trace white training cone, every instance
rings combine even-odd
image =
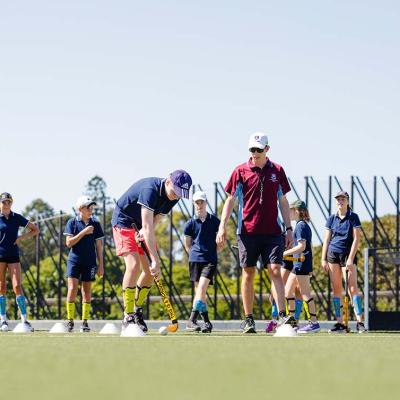
[[[106,323],[99,333],[102,334],[117,334],[120,332],[114,323]]]
[[[16,325],[17,326],[13,329],[13,333],[31,333],[31,328],[27,325],[21,322]]]
[[[58,322],[53,325],[54,326],[50,329],[49,333],[54,334],[61,334],[66,333],[68,332],[66,327],[64,323],[60,322]]]
[[[274,337],[294,337],[298,336],[298,334],[296,330],[289,324],[284,324],[282,325],[276,329],[276,334],[275,332]]]
[[[129,324],[126,328],[121,331],[121,337],[141,337],[146,336],[145,332],[143,332],[137,324]]]

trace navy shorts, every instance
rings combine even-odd
[[[4,263],[11,264],[20,263],[20,258],[19,256],[3,257],[0,256],[0,263]]]
[[[308,267],[302,263],[300,261],[299,263],[295,262],[292,271],[290,271],[296,275],[304,275],[304,276],[308,275],[312,272],[312,268]]]
[[[211,263],[207,262],[189,262],[189,268],[190,280],[193,282],[198,282],[200,279],[200,277],[204,277],[210,280],[210,284],[213,284],[213,278],[216,272],[216,264]]]
[[[96,281],[95,280],[96,273],[98,268],[96,264],[90,267],[75,263],[67,262],[67,277],[77,279],[84,282]]]
[[[331,264],[338,264],[342,267],[345,267],[349,254],[350,253],[341,253],[328,251],[327,258],[328,262]],[[355,256],[354,259],[354,265],[357,265],[357,256]]]
[[[282,268],[287,269],[285,270],[292,271],[293,269],[293,261],[291,261],[283,260],[282,264]]]
[[[282,235],[252,235],[242,234],[237,237],[238,243],[240,263],[241,267],[253,267],[257,265],[257,261],[261,256],[262,264],[265,268],[269,264],[282,264],[284,248],[285,246],[285,237]]]

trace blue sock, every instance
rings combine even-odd
[[[16,301],[20,310],[21,316],[26,316],[27,311],[26,310],[26,305],[25,296],[21,295],[20,295],[16,297]]]
[[[295,304],[295,312],[294,316],[296,320],[299,320],[303,309],[303,301],[298,299],[296,299]]]
[[[362,306],[362,300],[360,295],[354,295],[353,298],[353,305],[354,311],[357,316],[361,316],[362,314],[363,309]]]
[[[205,312],[207,311],[207,307],[206,303],[202,302],[201,300],[197,300],[195,303],[194,308],[195,310],[200,312],[201,313]]]
[[[333,297],[333,301],[335,316],[336,318],[340,318],[341,314],[341,310],[340,299],[339,297]]]
[[[6,315],[6,296],[2,295],[0,297],[0,314],[3,319]]]
[[[277,319],[279,315],[277,306],[275,300],[273,300],[272,303],[272,309],[271,307],[272,317],[273,319]]]

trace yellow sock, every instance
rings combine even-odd
[[[67,300],[66,304],[67,314],[67,319],[69,320],[73,320],[75,316],[75,303],[73,302],[68,302]]]
[[[135,298],[135,288],[134,288],[129,287],[124,290],[123,295],[124,301],[125,313],[129,314],[134,312]]]
[[[83,302],[82,305],[82,320],[86,320],[90,319],[91,304],[86,302]]]
[[[142,308],[145,302],[151,287],[141,287],[137,286],[135,296],[135,309],[138,308]]]
[[[310,319],[311,317],[309,309],[309,306],[307,301],[303,301],[304,310],[306,315],[307,319]]]

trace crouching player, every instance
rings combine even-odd
[[[75,306],[75,300],[77,295],[79,283],[81,280],[82,306],[82,321],[81,332],[91,332],[87,321],[90,317],[91,303],[91,287],[96,275],[103,276],[104,271],[103,262],[103,241],[104,234],[100,224],[92,215],[94,207],[97,204],[87,196],[83,196],[78,199],[76,206],[79,212],[78,216],[68,220],[64,232],[66,239],[66,244],[70,251],[67,260],[67,266],[68,288],[66,308],[67,310],[67,331],[72,332],[74,328]],[[96,262],[97,255],[98,267]]]
[[[212,325],[209,319],[206,301],[206,292],[209,285],[213,283],[213,278],[215,274],[217,266],[217,255],[216,236],[218,231],[220,220],[206,211],[207,201],[206,194],[200,190],[193,194],[193,201],[195,209],[195,216],[186,222],[184,229],[185,241],[185,247],[189,254],[189,265],[190,279],[195,285],[196,291],[193,303],[193,309],[186,328],[189,331],[196,332],[211,333],[212,329]],[[197,323],[197,319],[200,315],[204,322],[201,328]]]
[[[21,215],[11,211],[13,200],[11,194],[5,192],[0,195],[0,303],[1,331],[8,332],[8,325],[6,315],[6,293],[7,289],[6,278],[7,269],[11,277],[13,289],[16,297],[16,302],[21,314],[21,320],[27,330],[34,331],[27,318],[26,301],[22,291],[21,282],[21,268],[18,243],[28,238],[39,234],[38,228]],[[19,227],[27,227],[29,231],[18,237]]]
[[[294,261],[292,270],[287,280],[285,287],[285,294],[288,306],[289,313],[296,318],[295,313],[295,290],[297,286],[299,287],[309,319],[308,325],[298,329],[298,333],[306,334],[320,331],[320,326],[316,318],[315,303],[311,294],[310,275],[312,272],[312,233],[308,223],[310,218],[306,204],[302,200],[298,200],[290,205],[290,214],[291,220],[295,220],[296,224],[294,232],[294,247],[285,251],[283,256],[292,256],[298,258],[303,254],[305,258],[304,261]]]

